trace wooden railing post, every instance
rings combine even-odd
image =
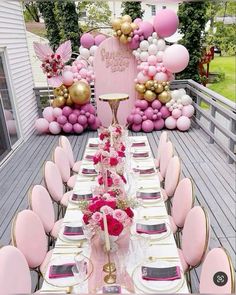
[[[211,117],[215,118],[216,113],[216,109],[215,106],[211,105],[210,104],[210,109]],[[211,120],[210,122],[210,131],[214,136],[215,130],[215,125]],[[214,139],[211,137],[210,136],[209,143],[212,144],[214,143]]]
[[[201,98],[197,93],[196,98],[196,104],[200,107],[202,100]],[[196,111],[196,119],[200,121],[201,115],[199,111],[197,109]],[[199,130],[200,128],[200,127],[197,123],[196,126]]]
[[[229,147],[230,151],[232,151],[235,155],[236,158],[236,144],[234,140],[230,138],[229,139]],[[231,118],[230,121],[230,127],[229,125],[230,131],[234,134],[236,134],[236,121]],[[233,159],[229,156],[227,156],[227,160],[229,164],[230,164],[234,163],[234,159]]]

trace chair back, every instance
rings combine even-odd
[[[169,161],[169,163],[166,171],[164,188],[168,197],[172,197],[173,196],[179,181],[180,175],[180,166],[181,168],[179,157],[177,156],[173,156]]]
[[[0,249],[0,286],[1,294],[9,295],[12,294],[31,294],[31,279],[29,267],[25,258],[21,251],[13,246],[9,245]]]
[[[234,271],[231,259],[225,249],[221,248],[215,248],[209,251],[203,263],[200,278],[200,287],[199,289],[200,293],[223,294],[231,294],[229,293],[235,294],[235,284]],[[217,284],[217,272],[219,276],[218,278],[219,284]],[[221,276],[223,272],[227,276]],[[227,277],[228,281],[223,281]]]
[[[168,133],[165,131],[164,130],[161,134],[158,146],[157,153],[156,163],[158,167],[160,164],[160,159],[162,150],[165,143],[167,142],[168,138]]]
[[[209,239],[209,222],[208,217],[204,209],[200,206],[196,206],[191,209],[187,215],[182,233],[182,249],[185,260],[191,267],[196,267],[202,262],[208,247]]]
[[[61,175],[62,179],[64,183],[67,183],[70,177],[70,165],[69,161],[65,152],[62,148],[58,146],[58,147],[55,148],[54,153],[54,161],[57,167],[58,168]]]
[[[66,136],[60,136],[59,140],[59,144],[61,148],[62,147],[66,154],[69,161],[70,167],[70,168],[74,168],[73,167],[75,163],[73,152],[70,141],[68,139]]]
[[[35,185],[32,189],[29,195],[29,203],[30,207],[39,217],[44,227],[46,233],[50,233],[54,225],[55,221],[55,214],[54,209],[51,198],[46,188],[41,185]]]
[[[171,214],[173,218],[176,225],[180,228],[184,227],[185,220],[188,213],[191,209],[193,207],[194,201],[193,188],[192,181],[188,178],[183,178],[178,184],[173,197],[172,202],[172,207]]]
[[[41,265],[44,260],[47,253],[47,239],[42,222],[41,221],[37,214],[30,210],[24,210],[19,212],[14,219],[12,226],[12,239],[13,245],[19,249],[22,252],[26,259],[30,268],[35,268]]]
[[[51,162],[52,161],[47,161],[44,168],[44,178],[46,187],[50,195],[55,202],[60,202],[63,196],[63,184],[60,172],[55,163]]]
[[[160,163],[160,173],[163,178],[165,178],[168,165],[170,160],[173,156],[173,146],[171,142],[170,141],[163,143],[163,147],[161,152]]]

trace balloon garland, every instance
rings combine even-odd
[[[137,132],[139,131],[150,132],[154,130],[160,130],[165,127],[169,129],[178,129],[182,131],[187,131],[191,125],[190,117],[194,115],[194,109],[191,104],[192,100],[186,93],[184,89],[170,91],[170,83],[174,78],[174,74],[182,71],[187,67],[189,60],[189,54],[186,48],[180,44],[167,45],[164,39],[174,34],[178,28],[179,22],[178,17],[175,12],[169,9],[163,9],[158,11],[153,20],[153,24],[137,19],[132,23],[130,17],[126,15],[121,18],[116,19],[111,23],[115,31],[114,35],[123,43],[128,44],[129,48],[133,50],[133,54],[137,62],[138,73],[135,81],[135,88],[138,93],[138,98],[132,111],[127,120],[131,129]],[[130,33],[124,29],[123,23],[128,29],[127,22],[129,25]]]
[[[56,135],[62,132],[67,133],[73,133],[80,134],[86,129],[96,130],[100,127],[101,123],[99,119],[96,115],[96,109],[90,104],[91,90],[89,84],[94,81],[95,78],[93,68],[93,59],[99,44],[107,38],[101,34],[95,37],[91,34],[87,33],[81,36],[81,45],[78,57],[73,61],[71,65],[64,65],[71,59],[71,44],[69,40],[59,46],[55,53],[52,50],[47,44],[34,43],[34,47],[36,55],[42,62],[42,70],[47,76],[48,84],[54,88],[53,90],[54,98],[52,101],[52,106],[46,107],[43,111],[43,118],[36,119],[35,128],[39,134],[48,133]]]

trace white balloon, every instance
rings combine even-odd
[[[173,106],[174,109],[178,107],[178,104],[176,103],[174,103]]]
[[[135,57],[136,56],[137,50],[133,50],[132,53]]]
[[[157,46],[158,50],[163,51],[165,50],[166,44],[164,40],[163,39],[159,39],[157,43]]]
[[[141,53],[142,52],[140,48],[138,48],[137,51],[139,53]]]
[[[171,113],[173,111],[173,107],[170,107],[169,110]]]
[[[92,66],[93,64],[94,56],[90,56],[88,59],[89,62]]]
[[[148,36],[148,42],[151,44],[153,40],[154,39],[150,36],[149,38]]]
[[[185,89],[181,88],[180,90],[179,88],[179,91],[181,95],[182,96],[186,94],[186,93]]]
[[[157,39],[153,39],[152,43],[156,45],[158,44],[158,40]]]
[[[93,57],[94,56],[96,51],[98,47],[99,46],[94,45],[93,46],[92,45],[90,49],[90,53]]]
[[[182,110],[183,106],[184,105],[180,104],[178,105],[178,109]]]
[[[81,45],[79,48],[79,52],[81,53],[81,51],[84,47]]]
[[[192,98],[188,95],[183,95],[181,99],[182,105],[188,105],[192,103]]]
[[[169,102],[171,105],[175,103],[175,100],[173,99],[172,98]]]
[[[179,100],[177,99],[181,98],[181,96],[179,90],[173,90],[171,93],[171,94],[172,99]]]
[[[158,62],[162,62],[164,53],[163,51],[159,51],[156,53],[157,59]]]
[[[167,109],[168,108],[171,107],[171,103],[169,102],[167,103],[166,104]]]
[[[90,52],[87,48],[83,48],[80,50],[80,54],[83,58],[88,59],[90,56]]]
[[[177,99],[177,103],[180,104],[182,103],[182,99],[178,98],[180,99]]]
[[[155,32],[153,32],[152,35],[152,37],[157,39],[158,37],[157,33]]]
[[[140,53],[138,51],[135,56],[138,61],[140,58]]]
[[[149,42],[146,40],[142,40],[144,41],[141,41],[140,45],[140,49],[143,51],[147,51],[149,46]]]
[[[146,61],[147,61],[149,56],[148,52],[145,51],[141,53],[140,56],[141,61],[145,62]]]
[[[148,53],[151,55],[156,55],[158,50],[156,45],[154,44],[150,44],[152,45],[149,45],[148,49]]]

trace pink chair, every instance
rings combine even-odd
[[[16,294],[31,294],[31,277],[29,267],[25,258],[21,251],[15,247],[9,245],[4,247],[0,249],[0,293],[5,295]]]
[[[186,273],[187,281],[191,291],[191,279],[190,270],[200,265],[204,258],[208,248],[209,240],[209,221],[208,216],[206,212],[203,208],[199,206],[194,206],[189,212],[186,217],[182,233],[182,249],[178,249],[179,255],[184,272]]]
[[[38,273],[38,277],[45,272],[48,264],[50,260],[52,254],[52,250],[47,251],[47,239],[42,222],[41,221],[37,214],[30,210],[23,210],[16,215],[13,221],[12,228],[11,227],[12,241],[13,245],[21,251],[25,257],[30,268]]]
[[[75,172],[78,173],[81,165],[82,161],[75,162],[72,148],[70,142],[67,137],[63,136],[60,136],[59,140],[59,144],[61,148],[62,147],[66,154],[70,164],[70,168]]]
[[[69,191],[65,193],[64,192],[63,183],[60,172],[55,163],[51,162],[52,161],[47,161],[44,168],[44,178],[46,187],[51,197],[58,205],[63,205],[61,206],[67,207],[69,198],[73,193],[73,191]],[[59,213],[60,209],[58,206],[58,211]]]
[[[178,184],[173,196],[172,201],[171,215],[169,215],[170,224],[172,229],[172,233],[177,234],[177,241],[179,244],[180,240],[179,233],[180,233],[184,225],[186,217],[189,211],[190,211],[194,204],[194,200],[195,198],[193,192],[193,186],[192,181],[188,178],[183,178]]]
[[[161,152],[160,161],[160,170],[158,174],[161,182],[166,179],[165,178],[167,169],[170,159],[173,157],[174,151],[172,143],[170,141],[163,143],[163,147]]]
[[[68,187],[72,189],[74,189],[73,188],[75,184],[77,175],[70,176],[70,165],[69,161],[65,152],[62,148],[58,146],[58,147],[55,148],[54,155],[54,161],[59,170],[60,173],[64,184],[65,184],[66,188]]]
[[[235,283],[234,270],[231,259],[229,255],[224,248],[213,248],[207,255],[203,263],[200,278],[200,285],[199,292],[203,294],[231,294],[229,293],[235,294]],[[218,285],[215,282],[216,278],[218,272],[222,272],[226,275],[228,280],[224,283],[226,284]]]
[[[35,185],[32,189],[29,195],[29,203],[30,209],[34,211],[39,217],[44,227],[46,234],[50,237],[57,238],[63,221],[63,219],[61,219],[55,222],[55,216],[53,204],[50,196],[46,188],[41,185]]]
[[[157,152],[157,158],[155,160],[156,167],[159,167],[160,165],[160,159],[163,147],[166,142],[167,142],[168,138],[168,133],[165,131],[164,130],[161,134],[159,141]]]

